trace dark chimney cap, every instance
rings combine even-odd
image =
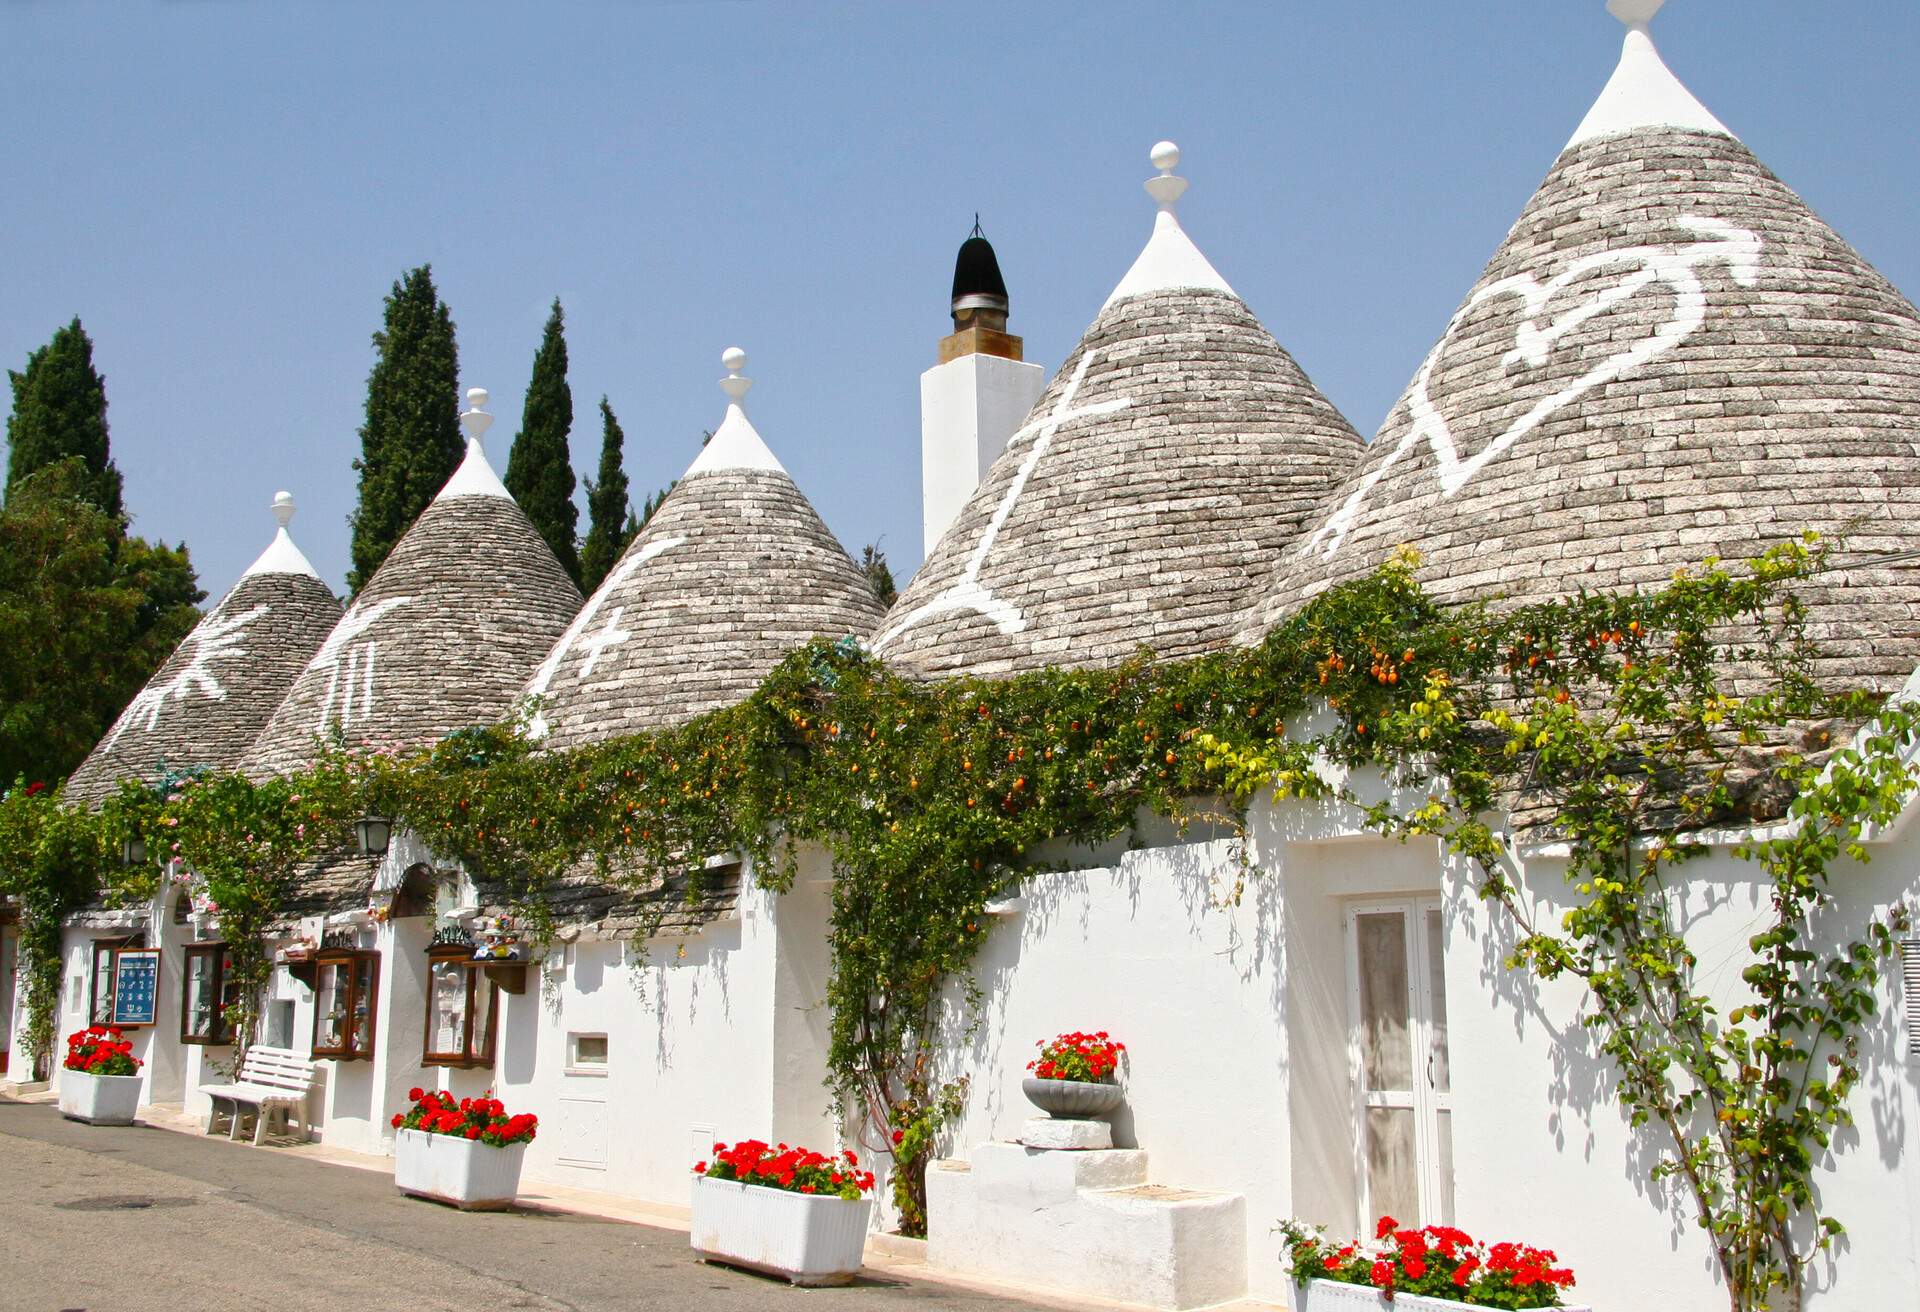
[[[964,309],[990,309],[1005,312],[1008,308],[1008,293],[994,250],[982,233],[977,216],[973,234],[962,243],[957,257],[952,288],[952,309],[956,313]]]

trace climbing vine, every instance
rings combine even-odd
[[[47,1078],[51,1068],[62,973],[62,927],[67,916],[86,903],[97,887],[106,864],[103,834],[83,815],[60,807],[53,791],[24,784],[8,792],[0,804],[0,890],[17,902],[19,940],[18,977],[25,993],[25,1020],[19,1041],[30,1057],[32,1079]]]
[[[810,846],[832,861],[829,1079],[862,1138],[893,1153],[895,1202],[907,1230],[924,1227],[924,1171],[964,1092],[943,1056],[977,1014],[970,969],[989,929],[988,904],[1077,850],[1129,833],[1143,814],[1237,826],[1255,797],[1320,797],[1380,834],[1441,838],[1514,931],[1513,968],[1584,981],[1597,1043],[1616,1061],[1622,1106],[1670,1141],[1660,1172],[1689,1188],[1738,1309],[1800,1283],[1804,1264],[1839,1232],[1812,1197],[1812,1171],[1860,1078],[1859,1044],[1897,919],[1869,925],[1837,951],[1817,951],[1808,927],[1829,903],[1829,871],[1905,802],[1912,711],[1818,684],[1795,587],[1827,567],[1826,548],[1810,539],[1730,570],[1714,562],[1649,592],[1582,596],[1530,607],[1438,606],[1418,587],[1411,555],[1312,600],[1255,647],[1182,661],[923,684],[903,679],[850,640],[794,651],[747,701],[672,728],[566,751],[542,751],[518,722],[465,730],[417,753],[329,753],[309,772],[264,783],[210,776],[164,792],[127,788],[90,820],[31,798],[0,806],[0,869],[13,870],[53,821],[98,864],[129,833],[203,880],[229,932],[262,945],[244,968],[250,986],[265,981],[264,942],[306,866],[343,843],[350,819],[366,810],[392,816],[538,926],[557,882],[585,877],[657,892],[668,874],[692,870],[685,896],[697,899],[702,858],[741,852],[767,888],[789,888]],[[1697,982],[1676,867],[1705,849],[1686,833],[1759,821],[1779,826],[1746,847],[1771,884],[1768,927],[1754,938],[1748,997],[1723,1015]],[[1519,839],[1562,843],[1572,908],[1557,926],[1539,923],[1536,896],[1514,876]],[[1370,769],[1386,775],[1392,800],[1363,803],[1349,780]],[[1837,752],[1830,736],[1878,714],[1877,730]],[[139,896],[139,880],[116,877],[121,895]]]

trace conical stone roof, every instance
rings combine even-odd
[[[456,729],[497,721],[510,710],[525,680],[582,605],[579,591],[489,465],[479,440],[489,422],[483,389],[468,393],[474,407],[461,417],[470,439],[463,464],[394,548],[310,660],[248,754],[248,769],[257,775],[291,772],[313,762],[321,745],[337,739],[350,747],[413,746],[431,743]]]
[[[94,806],[110,795],[123,778],[152,782],[165,771],[200,767],[215,772],[234,768],[341,615],[341,606],[290,538],[287,527],[294,513],[293,497],[282,491],[272,505],[279,526],[271,544],[189,634],[123,712],[69,780],[66,797],[73,802]]]
[[[1630,27],[1619,71],[1520,216],[1357,466],[1284,560],[1243,635],[1251,641],[1314,593],[1372,570],[1402,543],[1421,552],[1421,580],[1443,600],[1503,595],[1520,600],[1655,583],[1711,554],[1738,560],[1803,531],[1853,528],[1848,547],[1866,553],[1920,547],[1920,322],[1912,306],[1694,99],[1660,61],[1645,28],[1658,0],[1613,0]],[[1829,575],[1810,590],[1815,631],[1845,648],[1850,677],[1905,676],[1920,653],[1920,572],[1860,567]]]
[[[1165,658],[1195,654],[1227,643],[1254,587],[1362,449],[1356,434],[1184,234],[1172,207],[1187,184],[1171,174],[1178,152],[1165,142],[1153,154],[1163,174],[1146,185],[1161,206],[1150,242],[880,627],[873,646],[906,673],[924,677],[1010,674],[1046,666],[1099,666],[1120,662],[1144,647]]]
[[[550,745],[561,748],[670,725],[747,698],[785,654],[815,637],[867,636],[882,617],[868,582],[748,421],[741,402],[750,382],[739,374],[746,356],[727,351],[729,406],[721,426],[536,671],[525,691],[541,700],[536,728]]]

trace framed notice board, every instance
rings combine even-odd
[[[155,1024],[161,953],[158,949],[124,949],[115,954],[115,977],[112,1014],[112,1023],[122,1026],[144,1026]]]

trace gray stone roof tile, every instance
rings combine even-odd
[[[510,499],[495,495],[455,495],[433,501],[402,538],[304,669],[248,754],[246,766],[255,775],[296,770],[314,761],[320,745],[336,736],[349,747],[409,747],[430,744],[453,730],[497,721],[509,711],[528,675],[580,608],[580,594],[523,512]]]
[[[875,646],[885,658],[913,676],[1004,675],[1052,665],[1100,666],[1117,663],[1144,646],[1163,658],[1189,655],[1225,645],[1254,586],[1362,450],[1358,436],[1235,294],[1221,290],[1184,288],[1121,296],[1102,311],[880,627]]]
[[[1242,633],[1250,641],[1319,590],[1369,572],[1402,543],[1422,552],[1421,580],[1443,600],[1502,592],[1516,600],[1654,584],[1709,554],[1739,560],[1806,529],[1849,532],[1850,549],[1876,553],[1920,547],[1920,325],[1915,308],[1735,139],[1713,132],[1654,126],[1578,142],[1563,152],[1355,469],[1284,558]],[[1830,672],[1895,687],[1920,657],[1920,572],[1910,567],[1850,569],[1807,587],[1815,629],[1843,636]]]
[[[725,468],[690,474],[673,489],[530,681],[527,692],[540,697],[550,746],[562,748],[679,723],[747,698],[785,654],[815,637],[867,636],[882,616],[865,577],[783,469]]]
[[[195,627],[128,706],[68,781],[67,800],[98,806],[124,778],[152,782],[164,771],[200,767],[214,772],[235,768],[341,614],[340,603],[319,579],[308,573],[247,573]]]

